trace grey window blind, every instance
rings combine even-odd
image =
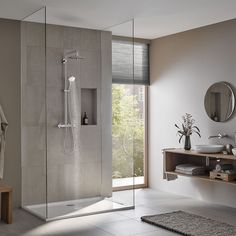
[[[120,40],[112,40],[112,82],[122,84],[137,84],[148,85],[150,84],[149,73],[149,44],[143,43],[135,42],[133,48],[133,42]],[[133,63],[134,65],[134,72],[133,69]],[[133,58],[133,53],[134,55],[134,61]]]

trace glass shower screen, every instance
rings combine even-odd
[[[22,156],[23,208],[46,220],[50,220],[87,215],[123,209],[134,208],[133,171],[133,133],[127,130],[123,145],[128,151],[128,155],[121,154],[120,158],[126,161],[126,176],[129,183],[129,190],[119,189],[114,188],[114,173],[123,173],[123,166],[116,166],[114,170],[114,162],[113,153],[117,151],[113,141],[114,129],[126,130],[132,123],[132,110],[131,108],[129,118],[119,123],[119,127],[114,127],[114,114],[112,104],[113,93],[112,86],[112,41],[113,35],[124,31],[132,44],[133,32],[133,25],[132,21],[104,30],[87,29],[80,27],[71,27],[50,22],[50,11],[47,9],[47,22],[44,8],[22,21],[22,141]],[[130,50],[130,63],[127,74],[132,77],[133,71],[133,51]],[[125,115],[121,102],[119,103],[120,114]],[[130,103],[132,108],[132,97]]]
[[[46,160],[47,154],[46,107],[46,9],[43,8],[22,20],[21,25],[21,107],[21,112],[22,116],[21,123],[21,151],[22,179],[22,207],[27,210],[44,219],[47,219],[47,164]]]

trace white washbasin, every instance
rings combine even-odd
[[[224,145],[195,145],[194,150],[199,153],[219,153],[223,151],[224,149]]]

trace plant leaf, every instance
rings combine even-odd
[[[177,132],[180,133],[182,135],[186,134],[182,131],[180,130]]]
[[[197,129],[198,132],[200,132],[200,130],[197,126],[193,126],[193,128]]]
[[[199,132],[194,130],[192,131],[197,134],[198,134],[198,135],[201,139],[201,136]]]
[[[176,128],[180,129],[178,125],[176,123],[175,126]]]
[[[182,134],[179,139],[179,143],[180,143],[182,138],[184,135]]]

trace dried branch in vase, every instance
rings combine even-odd
[[[179,136],[179,143],[180,143],[183,136],[188,137],[195,133],[201,138],[200,131],[200,129],[195,125],[195,120],[193,119],[191,114],[186,113],[183,117],[182,115],[183,123],[181,125],[181,129],[176,123],[175,126],[178,130],[177,133]]]

